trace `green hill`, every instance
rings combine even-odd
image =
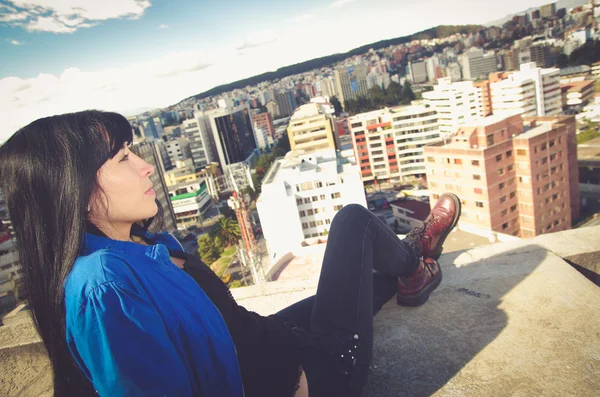
[[[376,50],[417,40],[440,38],[444,38],[457,33],[465,34],[477,32],[484,28],[479,25],[442,25],[418,32],[411,35],[391,39],[383,40],[356,48],[345,53],[340,53],[327,56],[280,68],[273,72],[268,72],[248,78],[215,87],[207,91],[193,96],[189,98],[200,99],[216,95],[236,89],[254,85],[266,81],[270,81],[305,72],[315,69],[332,65],[349,57],[366,53],[370,49]]]

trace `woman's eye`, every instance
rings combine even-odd
[[[129,156],[129,154],[125,154],[120,161],[122,162],[123,161],[127,161]]]

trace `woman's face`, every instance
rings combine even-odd
[[[89,217],[99,227],[106,229],[112,229],[126,235],[120,237],[128,237],[130,228],[133,223],[155,216],[158,210],[155,200],[155,193],[149,177],[154,173],[154,167],[132,153],[126,145],[113,158],[106,161],[98,172],[98,183],[104,193],[94,194],[90,203],[90,210]]]

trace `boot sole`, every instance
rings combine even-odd
[[[425,288],[415,295],[409,296],[400,296],[398,293],[396,296],[397,304],[401,306],[411,306],[413,307],[420,306],[427,302],[431,293],[441,284],[442,278],[442,271],[440,266],[439,274],[437,278],[430,284]]]
[[[438,242],[438,248],[430,253],[430,257],[436,260],[438,260],[443,250],[443,244],[448,235],[456,226],[460,218],[461,212],[461,203],[460,199],[456,195],[452,193],[448,193],[447,196],[450,196],[454,202],[457,210],[454,217],[451,225],[445,233],[443,234]]]

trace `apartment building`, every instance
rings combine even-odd
[[[434,86],[433,91],[423,93],[423,98],[427,104],[433,108],[437,113],[439,127],[439,131],[442,137],[450,136],[461,125],[477,120],[483,116],[484,107],[480,100],[482,93],[480,89],[475,87],[472,82],[452,82],[451,78],[446,78],[438,79],[438,84]]]
[[[203,112],[195,112],[193,119],[184,120],[182,124],[182,134],[190,143],[190,153],[196,167],[199,169],[208,164],[218,159],[217,157],[216,150],[212,136],[212,130],[210,124],[210,120],[205,116]]]
[[[169,196],[175,215],[177,230],[185,230],[189,227],[201,223],[202,219],[202,215],[210,206],[211,202],[211,197],[208,191],[208,187],[205,179],[201,178],[169,186]]]
[[[560,70],[555,68],[547,69],[538,68],[535,63],[531,62],[520,65],[520,71],[508,74],[507,78],[491,83],[492,108],[495,114],[507,116],[514,114],[521,114],[525,117],[540,116],[553,116],[561,114],[562,106],[560,80]]]
[[[440,136],[438,125],[438,117],[434,109],[421,102],[415,101],[412,105],[390,108],[359,114],[348,119],[356,160],[361,168],[361,177],[363,181],[386,180],[393,182],[403,182],[424,176],[425,172],[423,153],[423,146],[439,140]]]
[[[347,161],[333,150],[322,150],[309,153],[300,150],[288,152],[285,158],[276,160],[267,173],[263,181],[261,194],[257,201],[257,208],[269,252],[271,258],[278,258],[300,247],[305,240],[327,235],[334,216],[343,206],[354,203],[367,207],[365,196],[358,166]]]
[[[365,96],[368,92],[368,85],[367,81],[368,67],[367,65],[359,64],[360,65],[343,66],[339,67],[334,70],[334,74],[336,87],[336,91],[339,97],[340,103],[345,107],[345,101],[351,99],[355,99],[359,96]]]
[[[186,138],[178,138],[167,141],[165,144],[169,159],[172,164],[176,163],[178,161],[182,161],[186,159],[191,158],[191,145],[190,141]]]
[[[333,126],[331,117],[323,111],[323,107],[316,103],[309,103],[298,108],[291,117],[287,131],[289,139],[291,150],[302,149],[300,150],[310,151],[326,149],[336,149],[336,136],[333,131]]]
[[[463,76],[465,80],[475,80],[483,76],[487,77],[491,73],[496,72],[498,68],[496,57],[493,52],[485,54],[481,49],[473,47],[460,55],[459,60],[462,66]]]
[[[462,202],[461,224],[467,225],[522,237],[531,237],[544,233],[570,229],[573,221],[579,217],[579,191],[575,133],[576,125],[573,117],[536,117],[523,119],[521,115],[504,116],[494,115],[460,128],[450,141],[442,142],[425,147],[427,174],[432,207],[444,192],[449,191],[458,195]]]
[[[561,84],[562,100],[562,108],[578,110],[582,108],[594,99],[596,91],[595,81],[589,80],[585,80],[583,81]]]

